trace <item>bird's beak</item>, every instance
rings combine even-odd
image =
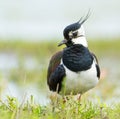
[[[65,39],[61,41],[58,45],[59,46],[60,46],[67,43],[67,40]]]

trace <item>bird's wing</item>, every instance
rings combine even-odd
[[[95,54],[91,52],[91,53],[95,60],[98,65],[98,60]]]
[[[52,56],[51,60],[50,61],[47,74],[47,83],[49,86],[50,90],[54,91],[58,91],[59,92],[61,88],[61,84],[62,80],[65,75],[65,70],[62,64],[61,66],[60,64],[62,56],[62,51],[60,51],[58,52]]]
[[[96,67],[97,73],[97,77],[100,78],[100,69],[97,57],[96,56],[94,53],[91,53],[94,58],[96,62]]]

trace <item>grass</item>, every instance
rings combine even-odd
[[[33,55],[39,57],[39,58],[48,56],[59,50],[60,50],[64,47],[57,47],[57,43],[58,45],[59,41],[51,40],[53,41],[44,41],[32,42],[16,40],[17,41],[12,40],[12,41],[1,40],[0,43],[0,52],[9,52],[7,53],[12,52],[13,54],[13,52],[23,56],[24,55],[30,55],[28,54]],[[89,48],[93,51],[100,55],[102,54],[111,53],[109,54],[119,55],[118,52],[119,49],[120,51],[120,40],[119,38],[117,39],[113,39],[115,40],[109,39],[111,40],[100,39],[97,40],[93,39],[95,40],[91,40],[87,43],[89,43]]]
[[[52,112],[53,105],[51,104],[50,104],[46,106],[42,106],[38,104],[34,101],[34,96],[31,96],[29,100],[25,101],[19,102],[17,98],[8,96],[7,95],[5,103],[0,97],[0,119],[55,119],[107,119],[118,119],[120,116],[120,104],[107,105],[103,103],[98,100],[95,104],[91,101],[90,101],[86,98],[85,100],[81,100],[81,102],[75,101],[70,97],[70,101],[69,99],[65,104],[61,99],[55,106],[55,110],[56,111]],[[46,70],[48,65],[48,61],[53,53],[57,52],[58,50],[62,50],[64,46],[62,47],[57,47],[57,41],[32,42],[22,41],[18,40],[14,41],[2,41],[1,39],[0,44],[0,53],[11,54],[15,54],[18,58],[19,62],[17,68],[14,68],[9,71],[9,76],[7,73],[7,78],[11,81],[12,81],[21,85],[24,85],[28,83],[31,84],[35,82],[37,84],[44,87],[44,84],[46,84]],[[89,41],[89,47],[91,51],[95,52],[95,55],[96,53],[98,57],[116,57],[116,58],[120,57],[119,51],[120,49],[120,40],[116,39],[115,41],[111,40],[107,41],[103,40],[97,40]],[[24,66],[25,58],[27,57],[31,57],[35,60],[36,64],[37,64],[35,68],[30,70],[26,69],[25,64]],[[1,88],[4,87],[4,83],[6,83],[1,81],[5,77],[2,77],[2,72],[0,72],[0,80],[1,82],[0,87],[0,94],[2,90]],[[106,79],[106,84],[104,80],[104,85],[100,85],[102,86],[101,91],[105,85],[109,86],[107,81]],[[109,91],[104,90],[106,96]],[[107,87],[108,89],[112,89],[111,87]],[[26,83],[22,83],[25,81],[26,79]]]
[[[49,104],[48,106],[40,106],[39,104],[35,104],[33,95],[31,98],[25,102],[22,102],[20,105],[16,98],[11,97],[7,97],[7,99],[6,103],[5,103],[1,101],[0,104],[0,111],[1,119],[38,119],[118,119],[120,115],[120,104],[116,105],[113,106],[115,107],[107,106],[106,104],[98,102],[97,104],[93,104],[92,102],[88,101],[81,101],[81,102],[73,100],[72,98],[65,103],[61,100],[56,104],[56,107],[54,112],[52,111],[53,105]]]

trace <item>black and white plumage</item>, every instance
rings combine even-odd
[[[83,28],[82,24],[87,20],[88,16],[88,14],[83,20],[82,17],[79,21],[66,27],[63,32],[64,37],[65,39],[58,45],[66,44],[66,48],[63,49],[63,51],[60,51],[53,55],[50,61],[48,69],[47,78],[47,83],[49,87],[50,90],[54,92],[56,91],[60,94],[64,95],[69,94],[82,94],[90,89],[94,88],[97,84],[99,82],[100,74],[100,70],[97,59],[95,55],[89,51],[87,43],[85,36],[84,28]]]
[[[69,69],[74,72],[78,72],[88,70],[91,66],[93,62],[93,58],[91,54],[88,49],[89,48],[87,48],[80,44],[74,44],[76,45],[72,45],[72,46],[65,49],[64,48],[62,60],[64,65]]]

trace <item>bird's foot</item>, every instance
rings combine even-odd
[[[77,100],[80,101],[81,99],[81,94],[78,94],[77,96]]]
[[[81,100],[81,94],[77,94],[74,98],[74,100],[78,101],[79,103]]]

